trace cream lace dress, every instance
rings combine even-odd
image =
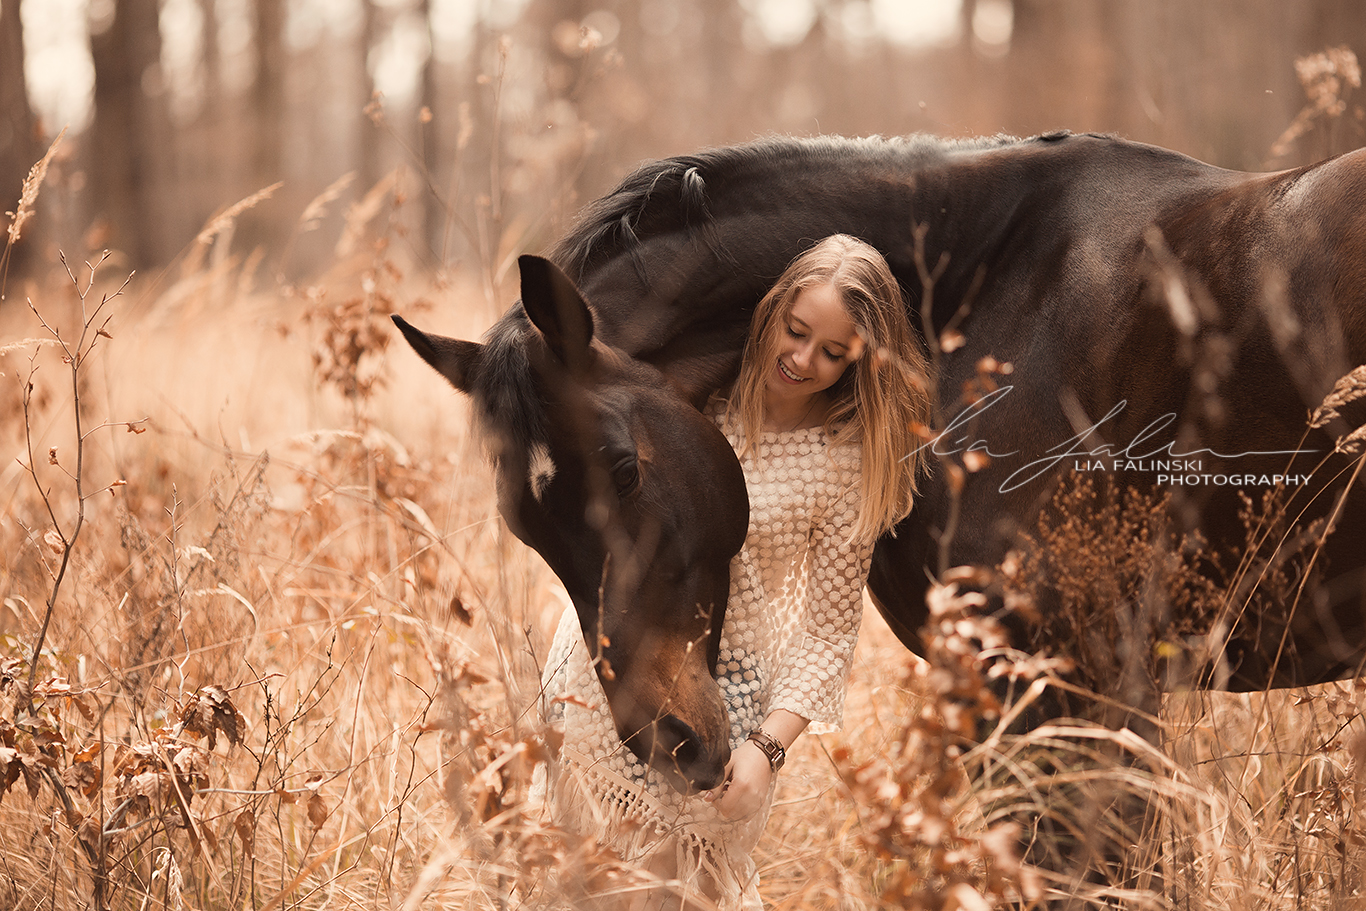
[[[861,620],[861,594],[873,548],[848,540],[857,518],[860,455],[857,445],[830,445],[822,428],[763,434],[759,459],[747,457],[743,466],[750,499],[750,524],[745,544],[731,565],[730,593],[722,633],[717,674],[731,718],[731,745],[734,749],[775,709],[786,709],[808,720],[813,734],[838,729],[842,721],[846,679]],[[767,823],[773,788],[760,811],[736,822],[723,819],[705,800],[681,795],[621,744],[572,606],[564,611],[548,654],[543,677],[542,713],[548,724],[563,728],[563,744],[547,773],[547,806],[556,824],[609,845],[630,864],[661,874],[672,884],[638,907],[673,907],[699,895],[725,909],[762,908],[751,853]],[[713,405],[709,412],[736,447],[738,434]]]

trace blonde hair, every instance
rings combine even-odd
[[[757,458],[764,421],[766,376],[776,357],[784,322],[802,289],[832,285],[865,345],[863,353],[825,393],[831,402],[823,424],[834,445],[854,442],[861,446],[860,515],[852,537],[868,542],[889,531],[910,512],[923,462],[921,429],[929,423],[928,370],[924,354],[912,332],[901,291],[884,258],[875,248],[849,235],[830,235],[794,259],[756,308],[739,373],[726,408],[742,433],[741,458],[751,453]]]

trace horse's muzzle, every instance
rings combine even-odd
[[[717,786],[722,782],[730,755],[729,743],[722,737],[714,747],[707,746],[694,728],[674,715],[665,715],[638,729],[623,741],[635,754],[665,777],[673,787],[684,793],[708,790]]]

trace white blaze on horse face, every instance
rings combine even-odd
[[[551,457],[548,449],[543,443],[535,443],[531,448],[529,455],[529,463],[528,482],[534,497],[539,502],[542,498],[544,492],[556,473],[556,466]]]

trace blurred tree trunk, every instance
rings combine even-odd
[[[15,211],[21,194],[23,181],[32,166],[43,153],[35,137],[37,125],[27,96],[24,66],[25,55],[18,0],[0,0],[0,211]],[[31,221],[26,229],[27,239],[15,247],[11,254],[10,269],[14,274],[22,271],[25,257],[36,248],[32,234],[34,225]],[[5,242],[0,238],[0,250]]]
[[[196,161],[187,162],[180,172],[194,182],[189,194],[181,193],[182,199],[187,195],[197,203],[191,209],[206,207],[210,211],[233,201],[235,168],[238,152],[233,136],[239,132],[230,121],[230,113],[225,107],[226,101],[222,79],[222,65],[216,0],[200,0],[202,15],[202,67],[204,91],[201,109],[197,116],[199,148],[194,151]],[[197,216],[192,212],[187,214],[193,219]]]
[[[284,21],[284,0],[254,0],[256,61],[254,83],[252,87],[253,153],[253,184],[263,187],[281,179],[283,171],[282,139],[285,104],[285,55],[283,39]]]
[[[585,94],[591,93],[593,48],[588,44],[581,45],[581,24],[586,16],[600,5],[599,0],[531,0],[522,17],[523,32],[529,36],[543,65],[542,80],[547,125],[561,131],[578,129],[594,120],[602,120],[592,126],[603,131],[597,137],[599,149],[612,143],[611,128],[614,124],[606,118],[594,118],[590,110],[593,106]],[[589,165],[594,156],[588,155],[587,160],[571,162],[561,160],[554,162],[563,178],[559,188],[565,208],[576,211],[581,202],[598,194],[586,188],[595,186]],[[494,188],[495,192],[504,193],[506,188]]]
[[[443,262],[444,249],[443,234],[446,221],[443,206],[445,189],[441,181],[443,154],[440,131],[436,117],[440,110],[436,37],[432,31],[431,0],[420,0],[417,10],[426,28],[430,51],[421,69],[418,106],[417,133],[424,178],[432,189],[419,195],[423,205],[423,238],[427,246],[436,254],[438,262]]]
[[[373,0],[361,0],[362,12],[362,26],[359,37],[359,75],[363,92],[361,103],[362,109],[368,109],[373,102],[375,89],[369,66],[370,53],[377,44],[381,25],[377,8]],[[367,115],[360,123],[359,150],[359,174],[362,188],[369,190],[381,177],[380,149],[381,124]]]
[[[92,202],[96,217],[105,221],[111,231],[110,244],[124,251],[135,268],[168,262],[178,246],[163,228],[166,213],[159,207],[160,183],[170,160],[170,132],[159,70],[160,43],[158,0],[115,0],[112,21],[105,31],[91,36],[91,50],[95,70],[94,113],[89,150]]]
[[[1099,21],[1101,3],[1090,0],[1013,0],[1013,27],[1007,63],[1012,84],[1018,87],[1015,95],[1025,103],[1012,105],[1007,114],[1007,129],[1024,135],[1064,127],[1079,130],[1097,129],[1105,120],[1112,92],[1110,71],[1112,54]]]
[[[702,0],[702,35],[701,46],[704,92],[700,99],[694,98],[694,104],[707,106],[702,128],[706,144],[735,141],[735,137],[756,132],[752,124],[741,123],[747,119],[743,97],[737,97],[737,89],[743,82],[741,68],[746,60],[741,39],[745,13],[734,0]]]

